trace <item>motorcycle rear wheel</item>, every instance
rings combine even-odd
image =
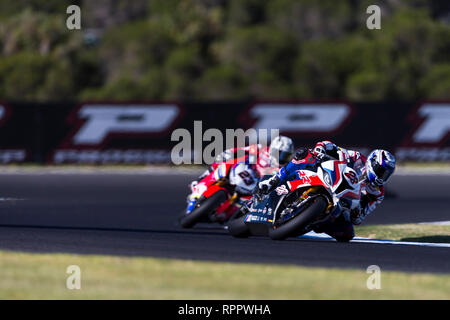
[[[227,195],[225,191],[219,190],[201,203],[199,207],[196,208],[191,212],[180,219],[180,225],[184,228],[191,228],[197,223],[203,219],[201,218],[207,217],[209,213],[213,212],[216,209],[227,199]]]
[[[297,216],[292,219],[284,224],[277,227],[269,229],[269,237],[273,240],[283,240],[287,238],[287,237],[300,235],[302,230],[312,222],[318,217],[323,214],[329,202],[322,196],[317,196],[313,201],[308,208],[307,208]]]

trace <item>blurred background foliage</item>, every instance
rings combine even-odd
[[[437,99],[450,98],[450,1],[414,0],[387,0],[383,1],[335,0],[130,0],[0,0],[0,98],[4,100],[129,100],[163,100],[282,99],[346,99],[357,101]],[[382,9],[381,30],[366,29],[367,6],[376,2]],[[80,5],[82,30],[67,30],[66,25],[66,8],[72,4]]]

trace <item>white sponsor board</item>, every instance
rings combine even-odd
[[[8,150],[0,150],[0,164],[16,163],[20,162],[24,162],[26,157],[26,151],[22,149],[10,149],[12,150],[6,149]]]
[[[271,104],[265,103],[263,104],[256,104],[250,111],[250,115],[258,119],[254,126],[255,129],[278,129],[282,132],[331,132],[340,128],[349,117],[351,113],[349,105],[336,103],[312,104],[303,103],[301,104]]]
[[[153,163],[169,163],[171,158],[170,150],[136,150],[132,149],[124,150],[88,150],[66,149],[56,150],[56,151],[53,157],[53,163],[57,164],[68,163],[92,164],[96,163],[105,164],[114,164],[121,163],[130,164]]]
[[[424,147],[400,147],[396,149],[395,155],[398,161],[402,161],[406,160],[419,161],[450,161],[450,148],[440,148],[434,147],[430,148]]]
[[[179,108],[175,105],[169,105],[165,104],[159,105],[86,105],[82,106],[78,113],[78,118],[87,119],[85,123],[72,138],[73,145],[100,145],[110,133],[119,133],[123,134],[130,133],[134,134],[139,133],[159,133],[168,129],[179,114]]]
[[[450,104],[445,104],[427,103],[420,107],[417,112],[419,116],[425,119],[419,128],[415,132],[412,138],[412,142],[424,144],[425,143],[430,144],[438,143],[443,140],[450,131]]]

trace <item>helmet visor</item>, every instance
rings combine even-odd
[[[393,171],[386,168],[382,166],[377,162],[374,159],[372,162],[372,167],[374,172],[378,179],[380,179],[385,182],[388,180],[391,175]]]

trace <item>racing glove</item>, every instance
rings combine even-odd
[[[276,174],[269,179],[259,182],[258,185],[257,189],[255,193],[258,198],[260,198],[264,195],[268,194],[270,192],[279,184],[280,180],[280,179]]]

